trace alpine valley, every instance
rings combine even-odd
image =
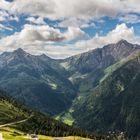
[[[125,40],[120,40],[119,42],[112,44],[77,55],[62,60],[57,60],[50,58],[44,54],[42,55],[31,55],[20,48],[12,52],[5,52],[0,55],[0,89],[6,92],[8,96],[12,97],[18,102],[26,105],[35,110],[52,117],[65,123],[82,129],[101,134],[106,134],[109,132],[122,132],[128,137],[134,139],[140,138],[140,45],[130,43]],[[18,114],[20,118],[28,118],[31,113],[22,109],[20,111],[22,115]],[[38,116],[44,120],[44,115],[36,113]],[[66,133],[69,127],[63,124],[59,125],[66,128]],[[54,126],[56,123],[54,120],[50,120],[51,124],[54,121]],[[21,130],[24,126],[18,126]],[[42,123],[35,119],[38,122],[35,124]],[[6,102],[11,103],[7,99]]]

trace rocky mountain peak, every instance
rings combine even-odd
[[[16,49],[13,53],[13,54],[22,55],[27,55],[28,53],[21,48]]]
[[[122,39],[121,40],[116,43],[118,44],[129,44],[126,40]]]
[[[125,49],[123,48],[130,50],[128,49],[132,50],[130,49],[135,49],[135,45],[130,43],[123,39],[119,41],[115,44],[114,43],[114,47],[119,48],[123,49],[121,48]]]

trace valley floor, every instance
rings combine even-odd
[[[0,134],[2,134],[3,139],[1,140],[31,140],[31,138],[29,138],[29,134],[26,134],[20,131],[16,130],[12,128],[6,127],[2,127],[4,128],[0,128]],[[40,140],[90,140],[92,139],[78,137],[76,136],[62,137],[53,137],[41,135],[38,135],[39,139]],[[34,140],[33,138],[32,140]]]

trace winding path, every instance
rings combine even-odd
[[[54,140],[67,140],[64,138],[54,138]]]
[[[33,116],[32,114],[31,116],[23,120],[18,121],[14,122],[1,125],[0,124],[0,128],[12,125],[21,123],[25,122]]]

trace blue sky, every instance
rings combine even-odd
[[[54,58],[63,58],[104,46],[105,45],[111,43],[115,43],[121,39],[125,39],[132,43],[140,43],[140,8],[138,0],[88,0],[73,0],[69,1],[63,0],[27,0],[29,1],[21,0],[0,0],[0,52],[8,51],[12,51],[20,47],[32,54],[39,54],[44,53]]]

